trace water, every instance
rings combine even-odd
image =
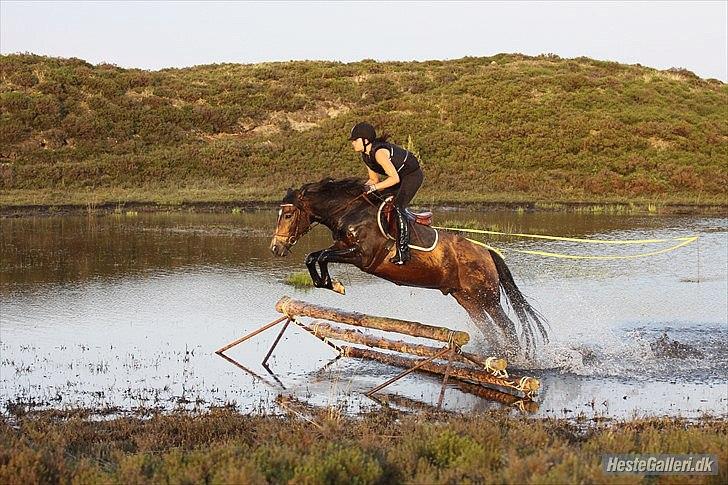
[[[348,287],[346,297],[326,290],[295,290],[282,282],[289,273],[302,270],[306,253],[331,245],[330,233],[318,227],[295,246],[292,257],[278,259],[267,250],[275,223],[275,210],[233,214],[153,214],[4,219],[0,221],[0,400],[4,409],[13,402],[46,407],[95,406],[125,410],[154,407],[164,409],[232,405],[245,412],[276,411],[275,397],[282,391],[314,404],[335,405],[350,413],[378,406],[361,393],[399,372],[396,368],[346,357],[331,362],[336,352],[292,325],[269,362],[273,376],[259,364],[278,332],[273,329],[227,352],[243,369],[213,353],[220,346],[278,317],[273,305],[283,295],[349,310],[414,320],[469,331],[474,338],[465,350],[490,354],[484,339],[453,298],[434,290],[399,287],[343,265],[331,265],[332,272]],[[450,211],[435,212],[436,221],[472,221],[504,231],[609,239],[663,238],[700,235],[698,243],[649,258],[614,260],[569,260],[514,253],[511,249],[533,249],[572,254],[635,254],[669,246],[604,246],[499,237],[487,241],[502,250],[520,288],[551,324],[551,340],[526,371],[542,379],[537,415],[629,417],[635,415],[728,416],[728,219],[712,217]],[[439,379],[413,374],[386,389],[390,392],[430,404],[438,401]],[[451,388],[446,395],[446,408],[461,411],[495,408],[500,404]]]

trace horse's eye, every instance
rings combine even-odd
[[[284,219],[289,219],[293,216],[292,215],[291,213],[287,213],[284,217],[286,218]]]

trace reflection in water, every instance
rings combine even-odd
[[[2,221],[1,251],[3,263],[0,273],[0,291],[43,283],[63,283],[80,282],[99,277],[116,279],[125,276],[158,271],[167,272],[192,266],[197,270],[201,267],[229,266],[242,266],[263,269],[276,264],[263,243],[270,239],[272,229],[270,215],[264,211],[234,215],[200,214],[148,214],[132,217],[122,216],[7,219]]]
[[[196,271],[203,267],[231,267],[257,270],[299,268],[306,252],[330,245],[330,235],[325,228],[317,227],[297,245],[295,255],[285,259],[276,258],[270,252],[267,245],[275,229],[275,212],[269,209],[236,214],[191,214],[168,213],[142,214],[131,217],[125,215],[48,217],[5,219],[1,221],[0,252],[3,264],[0,268],[0,291],[46,283],[62,283],[81,282],[94,278],[114,278],[158,271],[166,272],[191,267]],[[515,232],[541,233],[573,237],[596,237],[607,233],[614,238],[650,237],[680,228],[685,218],[595,216],[557,213],[515,214],[507,212],[472,213],[444,212],[437,215],[437,221],[458,220],[475,221],[480,226]],[[529,248],[542,246],[544,242],[493,236],[488,242],[500,247]],[[589,266],[569,264],[568,271],[592,276],[615,266],[597,262]],[[604,247],[585,247],[569,243],[550,243],[549,250],[605,251]],[[552,263],[539,259],[540,264],[562,264],[557,260]]]
[[[329,306],[441,325],[470,332],[474,338],[467,351],[491,353],[454,299],[432,290],[398,287],[343,265],[332,265],[332,271],[348,287],[346,298],[324,290],[297,291],[281,283],[286,274],[302,270],[306,253],[330,245],[331,235],[320,226],[299,242],[289,258],[275,258],[267,249],[275,224],[275,210],[230,214],[142,214],[135,216],[21,218],[0,220],[0,399],[56,406],[82,405],[187,407],[234,402],[240,409],[253,412],[272,409],[280,387],[260,364],[278,332],[255,337],[244,349],[232,349],[229,356],[265,382],[213,354],[221,345],[278,316],[272,306],[284,294]],[[440,211],[435,220],[472,221],[495,230],[612,239],[675,237],[700,234],[698,243],[674,252],[646,259],[611,261],[571,261],[508,253],[509,248],[544,249],[556,252],[595,254],[643,251],[641,247],[609,248],[499,237],[486,240],[505,251],[506,260],[523,292],[551,322],[552,340],[529,371],[544,381],[537,415],[603,414],[623,417],[637,410],[659,414],[728,414],[728,353],[724,344],[728,335],[728,222],[724,218],[590,215],[586,214]],[[300,329],[289,329],[268,364],[289,392],[314,404],[341,405],[352,413],[369,404],[359,393],[398,373],[394,367],[345,358],[329,363],[334,355]],[[422,402],[437,403],[439,379],[410,375],[387,391]],[[497,405],[452,386],[445,399],[447,409],[475,410]]]

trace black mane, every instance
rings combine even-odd
[[[309,200],[314,200],[325,204],[329,202],[339,203],[343,200],[356,198],[360,196],[364,193],[364,179],[353,177],[336,180],[332,178],[326,178],[319,181],[305,184],[299,190],[289,189],[284,198],[282,203],[289,203],[299,206],[299,200],[305,198]],[[378,192],[373,196],[369,196],[369,202],[364,198],[360,201],[366,205],[370,205],[397,191],[397,188],[389,188]]]
[[[323,197],[332,198],[343,194],[355,197],[359,195],[363,192],[364,180],[352,177],[338,180],[327,178],[317,182],[305,184],[301,189],[302,193],[310,194],[314,193]]]

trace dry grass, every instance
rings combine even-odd
[[[0,482],[9,484],[32,483],[472,483],[629,483],[653,481],[636,476],[604,476],[599,463],[603,453],[710,453],[719,456],[719,475],[699,477],[661,477],[661,483],[725,483],[728,479],[726,440],[728,425],[725,420],[705,419],[695,423],[679,419],[655,419],[613,423],[578,423],[552,419],[536,420],[499,413],[464,415],[405,415],[384,409],[376,413],[356,418],[333,416],[325,410],[311,410],[311,420],[282,417],[242,415],[228,409],[219,409],[196,415],[184,413],[168,415],[137,416],[103,420],[90,420],[88,412],[40,412],[0,420]]]

